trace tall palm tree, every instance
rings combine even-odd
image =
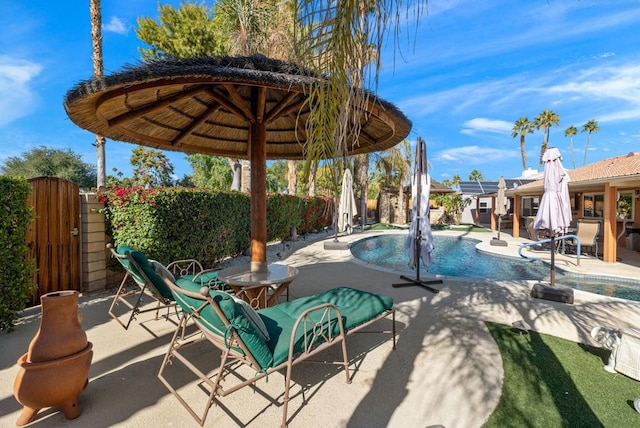
[[[475,169],[471,171],[469,175],[469,180],[474,181],[484,181],[484,178],[482,174],[479,170],[478,170]]]
[[[575,168],[575,161],[574,152],[573,141],[573,137],[577,134],[578,130],[575,126],[571,125],[565,130],[565,131],[564,135],[570,137],[570,148],[572,164],[572,168],[576,169]]]
[[[101,5],[100,0],[90,0],[91,37],[92,43],[92,57],[94,77],[102,77],[104,71],[103,66],[102,39],[101,26]],[[96,134],[95,139],[97,170],[97,181],[96,186],[99,190],[103,190],[106,186],[106,163],[105,156],[106,137]]]
[[[541,149],[539,162],[538,169],[540,169],[543,162],[542,158],[548,146],[549,136],[549,131],[551,126],[559,126],[559,116],[555,113],[550,110],[544,110],[534,119],[533,125],[538,129],[544,129],[544,134],[543,141],[541,145]]]
[[[521,117],[515,121],[512,129],[511,136],[514,138],[519,135],[520,137],[520,145],[523,168],[523,171],[527,169],[526,161],[525,142],[525,134],[534,132],[534,128],[533,124],[529,121],[528,117]]]
[[[590,137],[592,133],[596,133],[599,131],[599,127],[597,121],[593,119],[592,119],[583,125],[582,132],[588,132],[588,136],[584,154],[583,165],[586,165],[587,157],[588,150],[590,141]]]

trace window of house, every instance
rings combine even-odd
[[[490,212],[489,211],[487,207],[487,202],[483,202],[481,201],[480,203],[479,212],[483,214],[486,213]]]
[[[534,216],[537,214],[539,202],[539,197],[523,197],[522,202],[522,215],[526,217],[527,216]]]
[[[588,193],[583,195],[583,217],[598,218],[604,218],[604,193]]]
[[[617,204],[617,219],[621,220],[634,219],[633,212],[633,192],[620,192]]]

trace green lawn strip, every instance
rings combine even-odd
[[[375,223],[369,228],[367,229],[372,230],[406,230],[409,228],[408,224],[404,226],[398,226],[385,223]]]
[[[511,327],[493,323],[486,323],[500,350],[504,369],[504,377],[502,393],[498,406],[483,427],[623,427],[640,426],[640,415],[633,409],[633,400],[640,395],[640,383],[623,375],[609,373],[602,369],[608,359],[609,351],[534,332],[522,335]]]

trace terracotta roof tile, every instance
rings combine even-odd
[[[568,171],[570,179],[570,185],[573,185],[606,179],[612,179],[636,176],[640,177],[640,152],[632,152],[625,155],[609,158]],[[531,189],[535,189],[543,186],[543,180],[541,179],[518,187],[518,193],[523,190]]]

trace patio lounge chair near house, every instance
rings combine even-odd
[[[581,247],[581,253],[584,253],[585,247],[594,248],[594,254],[597,258],[598,252],[598,238],[600,230],[600,222],[597,220],[591,220],[579,219],[577,222],[577,228],[576,235],[580,241]],[[577,243],[575,239],[571,239],[566,241],[569,246],[577,251]]]
[[[156,273],[156,269],[162,269],[165,273],[173,278],[178,277],[183,277],[196,281],[201,284],[213,287],[225,287],[217,279],[217,272],[203,269],[202,265],[196,260],[191,259],[174,261],[165,267],[158,262],[148,259],[144,253],[134,250],[130,247],[121,245],[116,248],[111,244],[107,244],[113,257],[121,264],[126,273],[120,285],[109,309],[109,315],[117,321],[123,328],[128,329],[130,324],[139,314],[156,310],[156,320],[161,309],[169,310],[176,305],[171,291],[165,284],[161,277]],[[121,304],[129,308],[128,319],[122,320],[123,315],[118,315],[115,309]],[[136,285],[132,288],[127,286],[130,278]],[[144,298],[152,300],[147,302]],[[156,301],[156,305],[150,304]]]
[[[209,409],[216,401],[277,371],[286,369],[283,402],[282,426],[287,426],[287,412],[292,371],[293,366],[301,362],[310,361],[312,357],[327,348],[339,344],[342,349],[342,360],[334,363],[344,366],[347,384],[351,382],[347,352],[346,335],[353,333],[383,318],[392,316],[392,338],[395,349],[395,314],[391,297],[343,287],[337,288],[311,296],[299,298],[270,307],[255,311],[242,304],[227,293],[200,287],[199,284],[180,278],[174,282],[165,277],[165,282],[171,289],[177,302],[182,308],[180,323],[165,355],[158,377],[198,423],[204,425]],[[203,412],[199,415],[194,409],[194,405],[182,396],[165,376],[165,370],[177,359],[200,379],[199,386],[207,390],[208,396]],[[221,351],[220,364],[215,373],[209,375],[198,368],[183,351],[188,346],[207,341]],[[184,335],[184,327],[192,321],[197,325],[197,331],[191,335]],[[233,375],[242,365],[250,367],[248,378]]]

